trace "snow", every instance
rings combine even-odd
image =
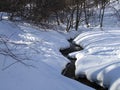
[[[67,38],[75,37],[76,36],[71,33],[70,35],[67,35],[67,33],[61,33],[56,31],[50,30],[44,31],[30,25],[31,24],[26,23],[22,23],[16,24],[12,22],[4,20],[0,22],[0,36],[1,34],[0,41],[0,90],[93,90],[93,89],[74,80],[68,78],[61,75],[62,70],[66,67],[64,66],[70,61],[62,55],[59,51],[59,49],[63,49],[64,48],[69,47],[69,42],[68,44]],[[12,55],[13,57],[9,56]]]
[[[120,25],[119,18],[115,16],[113,11],[114,11],[112,7],[113,7],[117,10],[120,10],[120,5],[115,3],[111,4],[111,6],[108,6],[105,11],[105,15],[102,28],[99,28],[99,26],[89,28],[92,29],[88,31],[84,31],[75,38],[73,42],[78,45],[79,45],[84,48],[83,50],[75,52],[69,54],[70,57],[75,58],[78,60],[75,63],[76,68],[75,72],[76,76],[81,77],[85,77],[92,82],[94,82],[110,90],[120,90],[120,52]]]
[[[1,22],[0,23],[0,34],[5,35],[9,38],[12,39],[16,40],[20,40],[20,37],[18,37],[19,35],[20,33],[21,35],[22,31],[21,32],[17,26],[15,26],[17,25],[12,23],[14,22],[3,21]]]
[[[86,76],[90,81],[95,82],[101,85],[101,86],[109,88],[111,90],[119,90],[120,82],[118,82],[118,81],[120,77],[120,72],[119,74],[120,66],[120,35],[120,31],[116,30],[112,30],[108,31],[101,31],[95,32],[97,31],[91,31],[85,32],[81,34],[77,37],[74,40],[75,43],[82,46],[84,49],[84,50],[77,52],[73,53],[72,52],[70,56],[78,58],[75,64],[76,66],[76,75],[79,76]]]

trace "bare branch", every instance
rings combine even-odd
[[[1,44],[0,50],[0,54],[5,56],[6,58],[8,56],[14,59],[15,60],[17,60],[11,64],[10,64],[2,69],[3,70],[5,70],[11,66],[17,63],[20,63],[28,67],[35,67],[32,65],[28,64],[23,61],[27,60],[31,60],[26,56],[24,55],[19,53],[19,54],[14,53],[13,51],[14,49],[9,47],[9,46],[11,43],[14,47],[15,43],[14,44],[8,41],[10,40],[4,35],[0,35],[0,46]],[[16,50],[17,45],[17,43],[15,48]],[[3,47],[4,47],[4,48],[3,49]],[[22,56],[22,57],[21,58],[21,56]]]

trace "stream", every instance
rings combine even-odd
[[[75,80],[86,85],[91,87],[95,89],[96,90],[109,90],[105,88],[104,88],[97,84],[93,82],[91,82],[88,80],[86,79],[88,78],[83,77],[85,78],[81,77],[76,77],[75,74],[75,63],[76,59],[74,58],[72,58],[68,57],[68,54],[72,52],[77,51],[83,50],[84,49],[80,46],[76,45],[73,43],[71,42],[74,40],[71,39],[69,40],[68,40],[70,44],[70,47],[65,49],[60,50],[60,52],[61,52],[63,56],[67,57],[70,61],[71,62],[67,64],[65,68],[62,72],[62,76],[63,75],[67,77]]]

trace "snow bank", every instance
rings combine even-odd
[[[16,25],[14,23],[7,21],[1,21],[0,24],[0,35],[4,35],[6,39],[5,40],[7,41],[4,41],[4,37],[0,38],[1,41],[0,44],[0,90],[93,90],[93,89],[75,81],[67,78],[61,75],[61,72],[65,66],[69,61],[69,60],[62,56],[60,52],[59,51],[60,48],[65,48],[69,46],[69,44],[66,39],[64,35],[59,33],[55,31],[47,31],[37,30],[33,27],[32,26],[27,24],[27,23]],[[2,43],[2,40],[4,42],[6,43]]]
[[[120,76],[120,71],[119,73],[120,67],[120,31],[116,30],[112,30],[110,31],[91,31],[80,34],[79,36],[74,39],[74,42],[79,45],[80,45],[85,49],[83,50],[72,54],[71,53],[72,57],[76,57],[77,59],[76,64],[75,62],[76,68],[76,75],[79,76],[86,76],[90,81],[95,82],[101,85],[101,86],[109,88],[111,90],[119,90],[120,88],[120,81],[119,83]]]

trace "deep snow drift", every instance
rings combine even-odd
[[[69,60],[62,56],[60,52],[59,51],[60,48],[65,48],[69,46],[69,44],[66,38],[65,37],[65,32],[63,35],[57,32],[52,30],[46,31],[38,30],[34,28],[30,25],[26,23],[22,24],[16,24],[9,21],[1,21],[0,24],[0,90],[93,90],[93,89],[73,80],[67,78],[61,75],[61,72],[65,66],[69,61]]]
[[[77,58],[76,65],[76,75],[79,76],[83,76],[85,75],[88,79],[101,85],[102,86],[107,87],[111,90],[120,90],[120,81],[119,83],[120,75],[120,71],[119,73],[120,67],[120,31],[116,30],[113,30],[109,31],[99,31],[97,32],[91,31],[80,34],[74,41],[76,44],[80,44],[84,49],[84,50],[71,54],[72,55]]]

